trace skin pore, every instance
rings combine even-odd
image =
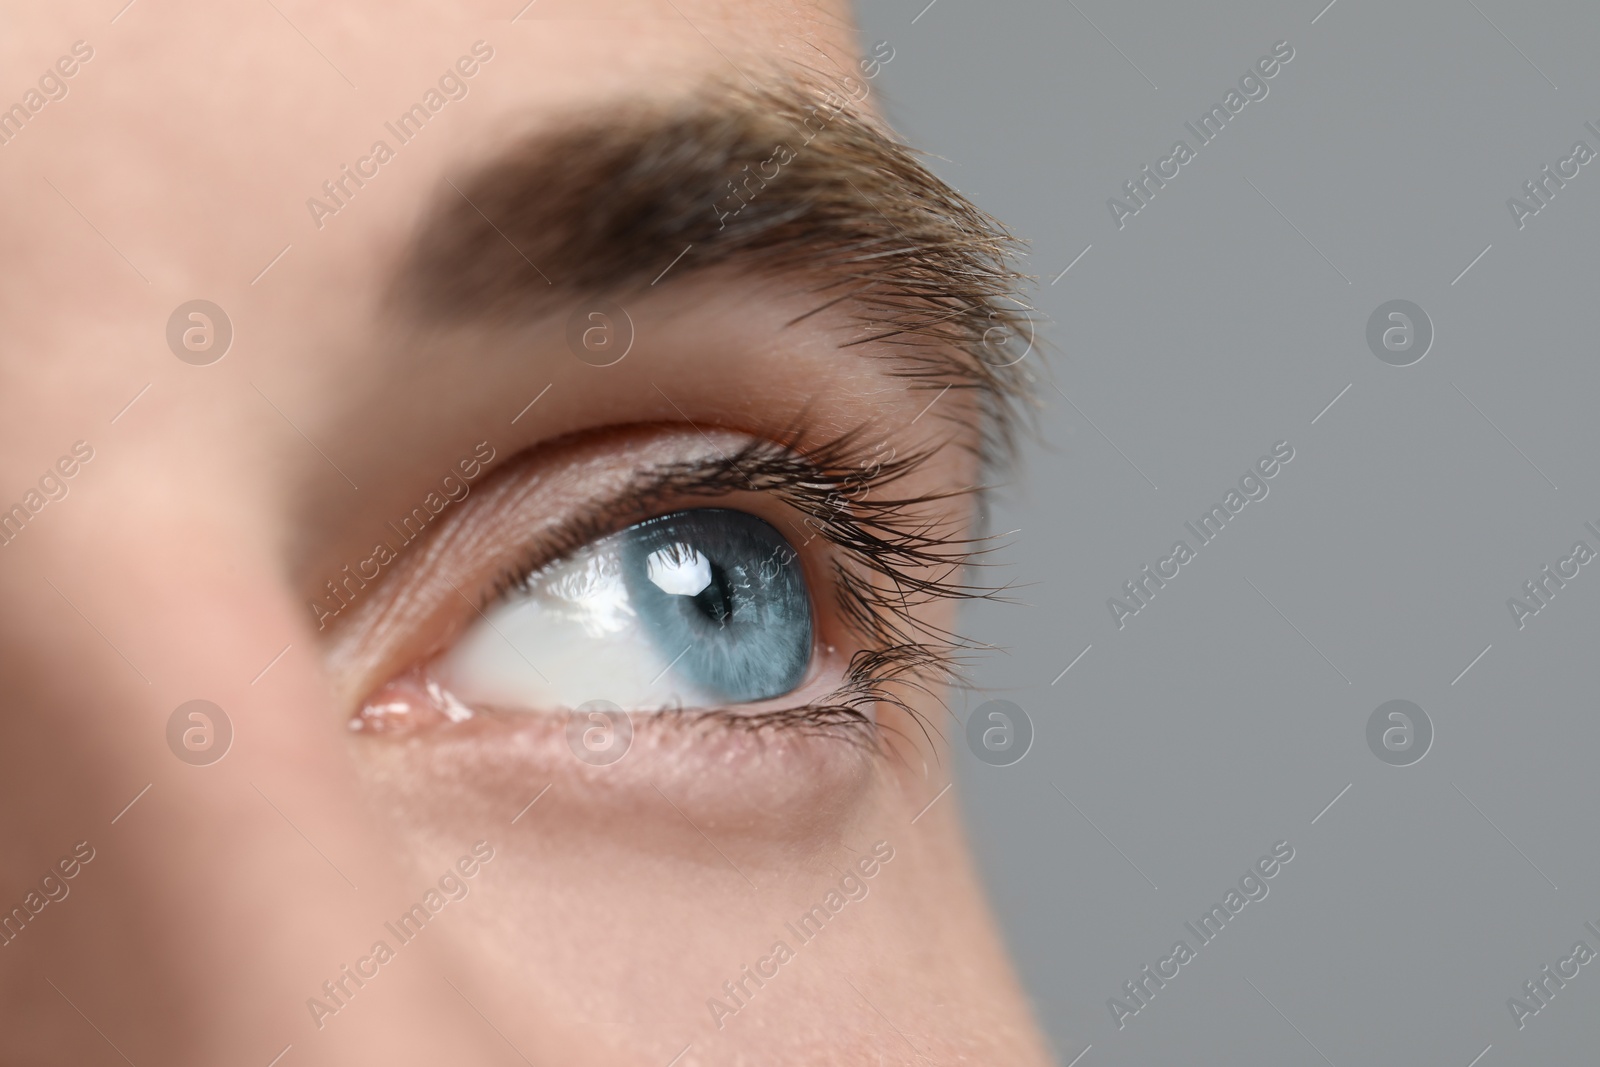
[[[993,239],[885,146],[864,94],[738,212],[724,185],[771,132],[752,99],[800,100],[857,70],[848,11],[830,4],[541,0],[523,14],[488,3],[142,3],[10,5],[0,71],[43,71],[83,40],[94,56],[0,148],[0,241],[13,268],[1,293],[0,506],[10,507],[81,440],[94,457],[0,549],[0,672],[7,708],[0,731],[0,909],[21,905],[38,875],[86,840],[95,858],[0,947],[0,1059],[34,1063],[485,1064],[1039,1064],[1046,1056],[977,887],[952,796],[942,673],[967,554],[982,547],[973,498],[1012,379],[966,350],[1006,279],[977,269]],[[816,613],[816,649],[799,690],[748,708],[635,713],[627,756],[605,767],[574,758],[562,709],[490,707],[453,722],[428,674],[497,601],[505,578],[653,515],[732,507],[766,520],[793,545]],[[164,335],[173,308],[199,297],[225,308],[235,336],[225,357],[204,367],[176,359]],[[234,733],[226,758],[202,767],[174,758],[167,727],[175,707],[198,698],[224,708]],[[577,358],[568,320],[600,297],[625,309],[632,347],[609,367]],[[306,206],[379,138],[394,152],[326,214]],[[453,69],[463,88],[402,143],[385,128]],[[471,485],[404,545],[392,526],[449,477]],[[377,577],[342,584],[380,540],[396,546]],[[423,931],[402,940],[390,926],[433,892]],[[683,195],[617,178],[636,157]],[[771,456],[812,457],[815,475],[791,475]],[[377,703],[394,728],[351,729]]]

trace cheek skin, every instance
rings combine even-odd
[[[409,891],[414,881],[363,815],[364,797],[349,771],[321,673],[301,646],[295,604],[284,594],[241,489],[265,479],[259,468],[200,471],[186,441],[152,451],[125,481],[85,484],[81,510],[63,512],[28,564],[0,572],[0,589],[11,606],[0,663],[0,684],[7,696],[7,743],[0,747],[0,806],[31,817],[11,820],[0,836],[0,866],[18,879],[54,862],[85,838],[94,849],[61,905],[50,905],[5,952],[0,1017],[7,1061],[92,1063],[110,1052],[94,1029],[63,1027],[72,1008],[42,980],[46,974],[139,1062],[225,1063],[256,1047],[279,1048],[305,1026],[303,1000],[322,979],[327,956],[371,945],[374,901]],[[437,1019],[420,1032],[409,1005],[435,1002],[439,972],[455,966],[440,943],[418,945],[414,969],[393,975],[386,994],[324,1039],[310,1063],[495,1062],[499,1051],[465,1020]],[[174,706],[198,695],[218,702],[234,723],[234,743],[223,760],[206,767],[185,765],[168,750],[165,729]],[[125,522],[109,542],[106,523],[132,515],[151,497],[219,501],[217,514],[185,523],[181,539],[161,522]],[[114,651],[35,573],[47,573],[118,645]],[[297,822],[363,891],[352,890],[285,820]],[[292,639],[297,646],[252,687],[267,658]],[[174,1025],[176,1004],[190,1023]]]
[[[508,990],[497,1003],[516,1022],[512,1035],[551,1035],[545,1051],[581,1064],[666,1062],[688,1042],[700,1064],[761,1063],[772,1067],[917,1062],[877,1012],[890,1016],[932,1062],[1043,1063],[969,877],[954,806],[946,797],[913,826],[909,820],[927,800],[909,795],[893,774],[874,774],[848,803],[791,828],[762,810],[762,794],[710,803],[690,789],[660,781],[661,792],[612,786],[604,777],[626,768],[637,752],[611,767],[547,780],[513,773],[492,782],[457,773],[448,750],[405,744],[362,760],[363,786],[374,804],[399,824],[417,870],[436,870],[471,833],[493,838],[497,859],[480,873],[452,936],[477,963],[479,988]],[[866,898],[850,903],[814,939],[802,944],[790,926],[823,898],[877,841],[887,841],[895,855],[866,880]],[[752,997],[750,1008],[717,1029],[705,1003],[773,947],[783,939],[798,957]],[[566,1046],[561,1019],[584,1018],[584,1043]],[[485,801],[489,792],[521,787],[513,805]],[[485,764],[473,756],[469,769],[479,775]],[[549,784],[535,805],[516,814]]]

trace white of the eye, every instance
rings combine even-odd
[[[696,596],[712,584],[711,564],[698,550],[678,544],[654,551],[647,559],[647,575],[651,582],[669,595]]]
[[[516,591],[489,608],[432,667],[442,688],[468,705],[547,712],[573,708],[593,699],[610,700],[628,711],[710,706],[716,701],[674,668],[683,651],[658,649],[638,617],[623,580],[619,539],[603,538],[530,579],[526,590]],[[711,584],[710,561],[682,545],[661,550],[647,560],[647,574],[665,592],[692,596]]]

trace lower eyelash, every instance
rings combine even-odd
[[[918,724],[923,737],[932,743],[936,727],[898,689],[922,693],[943,702],[933,683],[954,683],[960,681],[947,650],[921,643],[885,649],[863,649],[854,655],[843,685],[825,700],[802,706],[753,713],[711,709],[681,712],[684,719],[750,731],[779,730],[845,741],[876,753],[884,752],[884,734],[895,733],[904,736],[904,732],[882,724],[874,708],[882,703],[897,708]]]

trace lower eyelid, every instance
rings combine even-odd
[[[509,723],[530,718],[565,722],[577,708],[530,708],[513,703],[466,700],[456,694],[431,664],[407,672],[385,684],[367,698],[351,719],[350,730],[367,734],[410,735],[486,719]],[[635,723],[649,719],[695,727],[712,718],[734,726],[741,720],[776,725],[788,717],[799,721],[810,708],[835,707],[850,667],[834,645],[818,645],[806,677],[795,690],[779,698],[727,708],[714,706],[687,710],[674,708],[625,711]],[[869,729],[876,720],[872,705],[868,703],[852,711],[852,717]],[[829,721],[844,722],[843,713],[828,715]]]
[[[610,763],[583,759],[573,741],[588,724],[580,721],[575,732],[568,716],[488,713],[431,733],[423,744],[411,743],[414,735],[367,735],[362,744],[363,762],[382,784],[408,792],[403,806],[421,819],[443,816],[477,825],[521,821],[515,829],[587,844],[615,838],[619,818],[635,828],[629,848],[699,856],[704,845],[694,826],[708,827],[724,849],[743,840],[755,850],[738,853],[739,864],[760,883],[763,879],[746,863],[763,852],[761,842],[781,846],[772,862],[792,863],[795,849],[814,848],[831,840],[890,771],[861,727],[749,729],[750,718],[713,712],[693,715],[635,715],[624,746]],[[709,867],[722,862],[712,851],[704,859]],[[736,882],[740,876],[724,867],[722,873]]]

